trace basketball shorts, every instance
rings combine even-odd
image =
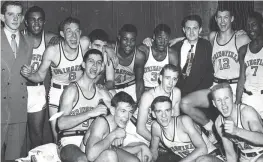
[[[52,87],[50,87],[49,96],[49,106],[54,108],[58,108],[60,102],[60,98],[62,93],[64,89],[60,89]]]
[[[46,108],[45,103],[46,105],[46,93],[44,85],[39,85],[41,86],[27,86],[28,96],[28,103],[27,112],[30,113],[38,112]]]

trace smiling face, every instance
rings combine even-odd
[[[165,70],[163,75],[160,75],[161,85],[161,86],[164,90],[167,93],[171,93],[176,84],[178,80],[179,73],[171,70],[169,69],[167,69]]]
[[[93,79],[95,79],[99,74],[102,70],[102,63],[103,63],[101,55],[95,54],[90,54],[86,60],[87,61],[82,63],[82,67],[86,70],[84,71],[88,78]]]
[[[167,127],[169,124],[171,120],[172,108],[172,107],[171,103],[170,103],[166,101],[162,102],[157,102],[155,105],[154,112],[153,110],[153,115],[156,119],[159,124],[163,127]]]
[[[120,35],[119,40],[120,38],[120,46],[122,50],[123,48],[124,53],[127,55],[131,54],[131,52],[135,49],[136,41],[136,33],[130,32],[122,32]]]
[[[249,17],[247,20],[247,31],[250,38],[250,39],[254,40],[255,39],[259,36],[262,36],[263,34],[262,35],[263,30],[261,24],[258,22],[257,21],[255,18]]]
[[[107,46],[107,42],[105,41],[99,40],[95,40],[91,43],[90,48],[92,49],[96,49],[102,52],[103,54],[105,51],[105,47]]]
[[[22,22],[24,17],[23,18],[22,12],[22,8],[19,6],[12,5],[8,5],[6,8],[6,11],[3,16],[1,13],[1,18],[2,20],[5,24],[5,28],[11,32],[14,33],[19,30],[19,27]]]
[[[220,89],[219,89],[213,92],[213,103],[221,113],[224,117],[229,117],[231,115],[233,108],[234,105],[232,92],[231,92],[229,88],[222,88]]]
[[[165,51],[168,46],[170,38],[169,34],[163,31],[161,31],[154,36],[154,41],[156,46],[158,50],[158,51],[162,52]]]
[[[216,16],[215,19],[219,28],[221,32],[228,31],[226,30],[231,29],[231,25],[234,20],[234,19],[233,15],[232,17],[229,11],[218,11]]]
[[[76,23],[66,23],[64,27],[64,31],[60,31],[61,36],[65,39],[65,43],[71,48],[74,49],[78,48],[79,42],[80,44],[80,39],[81,31],[78,24]]]
[[[186,37],[189,41],[196,42],[198,39],[200,32],[201,34],[202,28],[200,28],[198,22],[194,20],[188,20],[189,21],[186,21],[184,29],[183,27],[184,34],[185,32]]]
[[[133,113],[133,109],[131,105],[129,103],[125,102],[119,102],[116,107],[114,115],[114,119],[118,127],[123,128],[125,128]]]
[[[38,35],[41,34],[44,28],[45,21],[43,15],[39,12],[31,12],[31,14],[30,12],[26,21],[26,24],[28,31],[34,35]]]

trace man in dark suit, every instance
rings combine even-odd
[[[2,36],[1,40],[1,94],[1,156],[2,160],[13,160],[20,157],[22,146],[24,142],[26,130],[27,114],[27,98],[26,79],[21,76],[20,73],[21,66],[24,64],[29,64],[30,57],[32,52],[32,48],[27,44],[23,36],[19,31],[19,27],[24,18],[22,14],[23,10],[21,3],[16,1],[7,1],[2,4],[1,10],[1,21],[5,24],[1,31]]]
[[[199,120],[212,126],[211,127],[204,124],[204,128],[208,131],[209,138],[211,142],[215,143],[216,141],[215,137],[210,128],[212,129],[213,122],[209,118],[205,116],[204,112],[198,109],[190,109],[186,103],[191,99],[191,93],[200,90],[204,89],[208,89],[212,86],[213,82],[213,68],[211,56],[212,54],[212,47],[209,41],[199,37],[202,30],[202,21],[199,15],[189,15],[184,18],[182,22],[182,27],[185,34],[186,38],[172,46],[179,54],[179,62],[182,69],[182,74],[177,85],[181,89],[182,100],[180,105],[180,109],[186,114],[193,118],[195,121],[194,114],[201,114],[203,118]]]

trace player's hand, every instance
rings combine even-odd
[[[91,109],[91,113],[92,115],[90,116],[95,117],[102,115],[106,115],[107,113],[107,107],[105,105],[99,104],[99,105],[92,110]]]
[[[117,67],[118,63],[119,65],[119,60],[117,56],[115,51],[111,48],[109,47],[105,47],[105,52],[107,56],[107,62],[106,60],[108,67],[110,63],[110,60],[113,64],[114,68]]]
[[[113,146],[119,147],[123,145],[123,142],[124,138],[118,138],[114,139],[114,141],[112,143]]]
[[[236,33],[237,38],[238,36],[247,35],[247,33],[243,30],[238,30]]]
[[[25,64],[25,66],[24,64],[21,68],[21,73],[24,77],[28,78],[32,73],[32,69],[31,66],[29,66]]]
[[[126,131],[122,128],[117,128],[112,132],[114,133],[114,137],[117,139],[120,138],[124,138],[126,135]]]
[[[50,40],[48,44],[48,46],[53,45],[59,44],[61,40],[62,42],[63,38],[60,36],[53,36]]]
[[[144,144],[142,145],[141,146],[141,157],[139,157],[140,161],[143,162],[151,162],[153,157],[151,152],[149,148]]]
[[[234,122],[230,120],[225,120],[224,126],[224,130],[226,134],[227,133],[231,135],[236,135],[237,131],[237,128]]]
[[[169,47],[173,46],[173,45],[182,40],[186,38],[184,37],[177,37],[179,38],[171,39],[169,42]]]
[[[153,40],[150,38],[148,37],[143,40],[143,44],[149,47],[153,46],[152,45]]]

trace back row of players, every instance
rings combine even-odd
[[[182,161],[190,161],[214,158],[213,156],[199,157],[208,153],[215,155],[219,154],[210,142],[216,142],[212,129],[213,123],[199,108],[209,108],[211,103],[209,97],[211,90],[213,102],[221,113],[215,125],[219,132],[223,129],[225,133],[219,133],[222,138],[228,161],[237,161],[237,155],[230,140],[238,143],[241,150],[241,160],[263,160],[263,134],[262,121],[258,114],[263,117],[262,101],[263,85],[263,42],[262,15],[255,13],[250,15],[247,23],[248,33],[252,41],[245,34],[239,35],[233,30],[231,24],[235,20],[230,10],[218,8],[216,18],[220,31],[210,33],[209,38],[211,45],[208,41],[202,47],[198,47],[198,42],[207,40],[198,37],[202,30],[202,23],[200,17],[193,15],[184,18],[182,25],[186,38],[181,41],[183,45],[178,49],[173,46],[169,47],[171,29],[165,24],[157,25],[154,30],[152,46],[141,45],[136,47],[137,28],[130,24],[123,25],[119,32],[118,37],[115,43],[110,43],[107,35],[102,29],[97,29],[91,32],[88,37],[81,36],[80,23],[78,19],[70,17],[64,20],[60,25],[60,34],[63,38],[59,43],[46,47],[44,43],[49,41],[53,34],[42,31],[45,20],[44,11],[40,8],[35,6],[28,10],[26,16],[26,23],[28,31],[24,35],[35,42],[31,65],[24,65],[21,70],[21,74],[33,82],[28,87],[28,111],[31,115],[30,123],[35,146],[41,145],[43,133],[39,126],[43,123],[43,109],[45,102],[45,90],[43,83],[50,66],[52,71],[51,85],[49,93],[49,111],[51,117],[59,111],[63,115],[56,120],[51,121],[52,131],[55,141],[59,143],[61,160],[72,161],[82,158],[92,161],[114,161],[114,157],[126,162],[131,156],[132,161],[137,160],[128,153],[136,154],[141,161],[157,160],[159,141],[161,141],[175,153],[182,157]],[[181,94],[182,89],[175,87],[182,71],[177,67],[184,67],[183,62],[190,63],[184,55],[187,44],[195,51],[199,48],[205,49],[211,55],[207,65],[212,64],[214,80],[204,89],[190,92]],[[207,130],[209,141],[192,119]],[[114,152],[107,150],[112,144],[116,146],[123,144],[122,150],[115,148]],[[135,110],[135,103],[138,103],[138,111],[131,117]],[[190,77],[192,68],[182,79]],[[152,154],[147,149],[150,141]],[[189,116],[180,116],[180,110]],[[241,104],[241,96],[243,95],[242,102],[255,108]],[[104,117],[108,110],[113,114]],[[152,116],[157,119],[156,123],[152,121]],[[225,136],[226,132],[234,137]],[[231,87],[227,84],[218,84],[226,81]],[[212,84],[217,86],[209,89]],[[101,116],[93,122],[96,116]],[[233,95],[232,90],[237,93]]]

